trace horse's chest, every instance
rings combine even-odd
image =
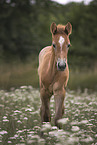
[[[44,85],[44,86],[49,87],[50,85],[51,84],[52,84],[55,77],[55,76],[49,73],[47,75],[46,72],[42,78],[42,81]]]
[[[57,72],[56,74],[52,74],[51,76],[51,74],[47,74],[46,76],[46,73],[42,79],[42,82],[45,88],[47,88],[51,93],[53,90],[53,85],[57,82],[58,83],[58,87],[60,87],[64,85],[66,86],[67,85],[68,77],[68,73],[62,72]]]

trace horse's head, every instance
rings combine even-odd
[[[60,25],[57,26],[55,23],[52,23],[51,25],[52,41],[52,46],[54,50],[55,54],[55,60],[57,64],[57,69],[61,71],[64,71],[66,67],[67,63],[67,57],[68,49],[70,45],[69,35],[71,34],[72,29],[72,25],[68,22],[66,26]]]

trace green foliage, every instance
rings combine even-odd
[[[66,5],[61,5],[50,0],[1,0],[0,3],[0,84],[1,88],[5,88],[7,89],[13,86],[16,87],[23,85],[28,85],[29,83],[35,87],[38,87],[37,62],[33,68],[30,67],[35,62],[39,52],[42,48],[48,45],[51,45],[51,39],[50,26],[52,22],[56,22],[57,24],[61,24],[65,25],[68,21],[72,23],[73,29],[72,34],[70,37],[72,47],[70,47],[68,56],[69,66],[73,73],[70,72],[70,76],[69,87],[72,89],[76,89],[79,87],[83,88],[85,87],[90,88],[94,88],[94,91],[97,87],[96,84],[97,80],[96,73],[89,73],[87,76],[87,70],[85,73],[86,66],[92,72],[93,68],[96,68],[97,64],[96,65],[97,59],[97,52],[96,48],[97,42],[97,1],[93,0],[89,5],[84,5],[84,2],[80,3],[75,3],[73,2]],[[23,62],[28,59],[31,63],[28,67],[25,63],[20,63]],[[75,74],[75,69],[82,70],[84,73]]]
[[[90,60],[88,63],[90,63],[92,59],[93,61],[96,60],[97,53],[96,48],[97,41],[96,43],[97,37],[97,26],[96,28],[97,21],[96,16],[97,18],[97,4],[96,0],[94,0],[88,5],[84,5],[84,3],[70,3],[66,5],[61,5],[50,0],[22,0],[24,1],[18,0],[19,1],[14,0],[10,1],[4,0],[5,1],[0,1],[0,52],[0,60],[8,61],[16,59],[19,59],[23,61],[31,55],[33,54],[34,55],[38,54],[41,49],[46,46],[51,44],[50,24],[53,22],[65,24],[69,21],[72,23],[73,29],[72,35],[70,36],[72,47],[70,48],[69,55],[69,61],[71,65],[73,63],[71,62],[76,62],[76,58],[78,61],[80,58],[80,56],[83,63],[88,57],[87,61]]]

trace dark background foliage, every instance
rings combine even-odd
[[[12,87],[18,87],[22,85],[31,85],[34,87],[39,87],[37,70],[38,66],[38,55],[41,49],[46,46],[51,45],[52,41],[51,39],[50,26],[53,21],[57,24],[61,24],[66,25],[69,21],[73,26],[72,35],[70,35],[71,45],[72,45],[69,50],[68,57],[69,66],[70,70],[70,77],[68,85],[69,89],[76,89],[80,88],[84,90],[85,88],[89,88],[97,91],[97,32],[97,0],[92,0],[92,2],[87,5],[84,4],[84,2],[78,3],[71,2],[66,5],[62,5],[57,3],[50,0],[0,0],[0,88],[6,89],[10,89]]]
[[[70,37],[72,46],[70,49],[69,53],[69,57],[72,62],[70,63],[78,63],[79,65],[79,62],[90,64],[90,62],[96,60],[97,52],[97,47],[96,49],[97,41],[97,25],[96,27],[97,21],[97,1],[93,0],[89,5],[84,5],[84,2],[80,3],[70,3],[66,5],[61,5],[50,0],[22,0],[24,1],[18,0],[1,0],[0,3],[0,57],[1,61],[2,59],[6,61],[12,61],[15,59],[19,59],[23,61],[25,61],[29,56],[33,55],[37,55],[42,48],[48,45],[51,45],[51,41],[50,26],[53,21],[57,23],[66,24],[68,21],[72,23],[73,29],[72,34]]]

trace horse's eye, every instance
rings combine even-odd
[[[70,44],[68,44],[67,46],[69,49],[70,45]]]
[[[56,47],[56,45],[54,44],[52,44],[55,49]]]

